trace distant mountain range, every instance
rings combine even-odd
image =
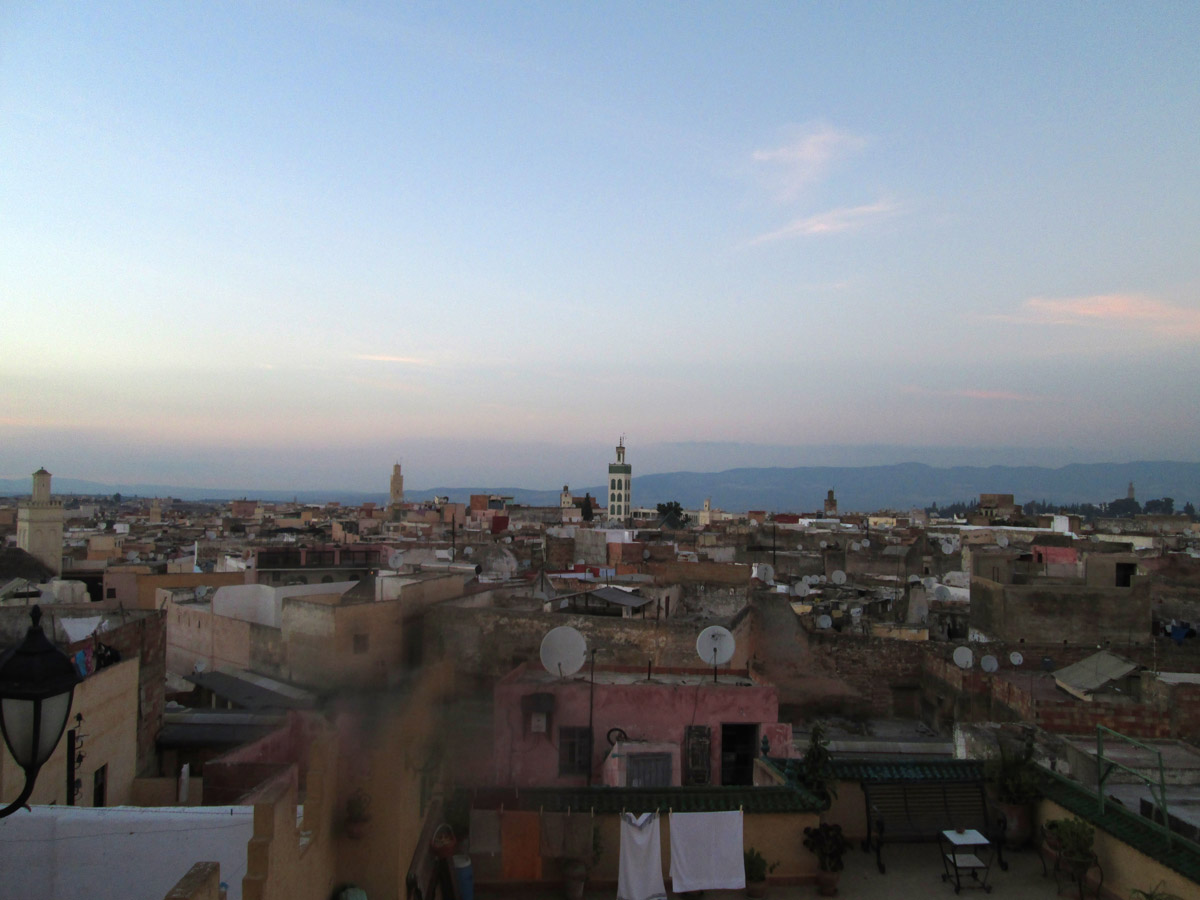
[[[983,467],[935,467],[917,463],[855,467],[742,468],[713,473],[682,472],[634,475],[634,503],[645,506],[677,499],[685,508],[698,508],[709,497],[714,507],[726,510],[811,511],[821,509],[827,490],[834,489],[841,511],[868,511],[887,508],[900,509],[975,500],[980,493],[1012,493],[1019,504],[1037,499],[1055,503],[1099,503],[1125,497],[1129,483],[1133,482],[1139,501],[1170,496],[1179,510],[1187,501],[1200,502],[1200,463],[1162,462],[1072,464],[1058,468],[997,466]],[[73,494],[174,497],[185,500],[214,500],[244,498],[307,503],[340,502],[347,505],[387,502],[387,494],[332,490],[300,490],[208,489],[148,484],[107,484],[56,477],[52,485],[56,494]],[[454,502],[466,502],[471,494],[500,494],[526,505],[558,505],[559,490],[483,487],[442,487],[406,492],[406,500],[419,501],[447,495]],[[0,496],[28,495],[31,482],[27,479],[0,479]],[[604,486],[572,488],[575,497],[588,493],[604,502]]]

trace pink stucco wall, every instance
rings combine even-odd
[[[601,683],[605,673],[598,668],[594,702],[592,784],[600,784],[601,765],[610,746],[606,738],[609,729],[622,728],[630,740],[683,744],[686,725],[707,725],[711,732],[710,765],[714,784],[719,782],[721,767],[721,724],[772,724],[778,722],[778,695],[775,686],[713,683],[706,671],[696,670],[690,684],[648,683],[644,680],[625,684]],[[585,775],[559,775],[558,728],[587,727],[589,720],[589,683],[583,673],[575,679],[541,681],[523,677],[527,668],[523,665],[496,684],[493,717],[495,780],[499,786],[579,786],[588,783]],[[553,693],[555,701],[545,734],[529,732],[529,715],[522,712],[521,697],[536,693]]]

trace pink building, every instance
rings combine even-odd
[[[495,784],[514,787],[606,785],[610,786],[751,785],[754,763],[765,735],[771,756],[791,756],[791,725],[778,722],[778,696],[775,686],[755,683],[745,670],[720,670],[714,684],[712,668],[669,668],[652,670],[616,666],[597,668],[593,686],[587,666],[574,676],[560,679],[536,665],[523,664],[496,684],[493,715]],[[596,740],[589,742],[589,721]]]

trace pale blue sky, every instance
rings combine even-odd
[[[25,475],[41,464],[64,476],[190,484],[379,488],[393,459],[403,459],[412,486],[497,481],[532,487],[599,481],[617,435],[658,450],[654,470],[696,468],[712,456],[662,451],[678,442],[742,442],[725,464],[810,464],[830,445],[899,445],[898,458],[937,458],[945,446],[997,462],[1200,458],[1200,5],[1193,3],[607,4],[183,3],[8,3],[0,12],[0,475]]]

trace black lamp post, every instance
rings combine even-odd
[[[10,753],[25,772],[25,787],[17,799],[0,811],[0,818],[8,816],[23,806],[32,793],[39,769],[51,755],[62,736],[70,711],[74,688],[80,679],[71,660],[51,643],[40,626],[42,611],[35,604],[30,611],[32,623],[22,643],[0,654],[0,728]]]

